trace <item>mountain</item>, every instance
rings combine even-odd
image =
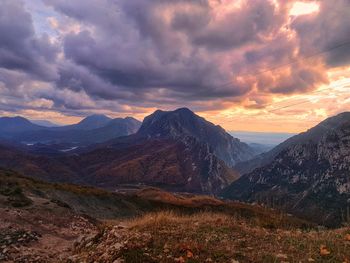
[[[101,145],[96,149],[80,155],[81,160],[85,163],[81,166],[87,168],[91,176],[89,181],[93,181],[103,187],[129,183],[140,183],[158,186],[173,191],[182,191],[200,193],[216,194],[233,181],[237,179],[237,173],[228,167],[238,160],[251,158],[253,151],[245,144],[226,133],[224,129],[209,122],[185,108],[181,108],[174,111],[162,111],[158,110],[145,118],[138,132],[133,135],[116,139]]]
[[[28,175],[55,182],[69,182],[97,186],[109,189],[115,189],[120,184],[143,184],[161,187],[173,191],[214,194],[219,193],[232,182],[238,178],[237,173],[229,168],[229,164],[252,156],[251,149],[246,145],[229,135],[220,127],[215,125],[196,115],[188,109],[181,109],[170,112],[157,111],[146,118],[138,132],[131,135],[118,138],[79,150],[70,151],[74,146],[62,151],[62,147],[69,145],[57,142],[52,150],[42,145],[31,146],[32,151],[25,149],[20,149],[15,152],[7,147],[4,154],[0,152],[0,166],[13,169]],[[53,140],[58,134],[61,142],[66,138],[82,141],[97,141],[103,138],[116,136],[113,132],[131,133],[138,129],[139,122],[131,118],[111,120],[108,125],[101,128],[92,130],[79,130],[61,131],[57,134],[53,131],[35,132],[37,141],[51,133],[53,137],[48,139]]]
[[[270,145],[255,143],[247,143],[254,151],[257,154],[261,154],[269,151],[273,149],[275,147],[271,145]]]
[[[283,142],[296,134],[290,133],[267,132],[262,132],[244,131],[229,131],[229,132],[232,136],[237,138],[244,142],[249,143],[247,144],[253,143],[262,144],[264,145],[275,146]]]
[[[37,125],[22,117],[8,118],[9,117],[0,118],[0,138],[28,144],[38,144],[36,143],[52,144],[73,143],[79,145],[87,145],[107,141],[117,137],[130,135],[137,132],[142,123],[131,117],[112,119],[103,115],[92,115],[87,117],[80,122],[76,124],[57,127],[46,127]]]
[[[100,128],[106,126],[112,119],[104,115],[95,114],[93,115],[88,116],[81,121],[79,123],[70,125],[62,126],[54,130],[91,130]]]
[[[39,130],[44,128],[40,126],[32,123],[28,120],[22,117],[16,116],[18,117],[0,117],[0,129],[1,137],[7,137],[11,135],[11,134],[15,134],[26,131],[34,131]]]
[[[350,112],[345,112],[327,119],[308,131],[295,136],[281,144],[261,158],[265,163],[271,157],[270,162],[244,175],[225,190],[223,196],[230,199],[235,199],[252,202],[260,202],[280,208],[299,216],[333,226],[350,219]]]
[[[205,144],[212,149],[214,154],[220,159],[224,161],[230,167],[234,166],[237,162],[251,159],[255,154],[254,150],[244,143],[233,137],[229,134],[221,127],[205,120],[186,108],[181,108],[174,111],[162,111],[158,110],[149,116],[145,118],[138,134],[148,137],[166,137],[181,141],[187,137],[195,138],[200,143]]]
[[[29,121],[37,125],[45,127],[59,127],[62,125],[57,124],[47,120],[31,120]]]

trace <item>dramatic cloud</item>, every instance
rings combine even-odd
[[[328,72],[335,69],[343,69],[350,64],[350,20],[349,0],[299,2],[291,0],[285,1],[253,0],[230,1],[224,0],[74,0],[3,0],[0,12],[0,108],[3,112],[31,110],[57,112],[79,116],[96,111],[112,114],[145,114],[156,108],[174,108],[180,106],[187,106],[202,112],[237,112],[232,108],[237,107],[244,111],[268,109],[269,105],[279,99],[311,92],[333,81]]]
[[[326,62],[329,67],[333,67],[349,65],[350,61],[350,13],[349,0],[337,0],[335,1],[320,1],[320,12],[316,15],[298,17],[292,24],[292,26],[296,31],[300,40],[300,46],[301,54],[308,54],[313,52],[329,50],[333,51],[325,54]]]
[[[50,80],[54,79],[57,75],[54,65],[58,50],[57,46],[51,44],[48,35],[36,36],[33,27],[31,15],[25,11],[22,3],[15,0],[4,0],[1,2],[0,17],[0,63],[1,67],[10,70],[16,70],[30,74],[34,77],[41,79]]]

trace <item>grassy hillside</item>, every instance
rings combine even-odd
[[[273,229],[259,226],[256,221],[248,220],[239,216],[231,216],[225,213],[212,212],[198,213],[191,215],[183,215],[172,212],[160,212],[148,214],[133,220],[128,220],[121,225],[107,226],[103,229],[93,238],[84,240],[75,247],[75,262],[125,262],[129,263],[184,262],[192,263],[213,262],[230,262],[235,263],[240,262],[263,263],[282,262],[350,262],[350,229],[346,228],[335,230],[324,230],[277,227]]]
[[[25,177],[8,170],[0,170],[0,260],[13,262],[135,262],[297,262],[311,259],[317,262],[348,262],[350,249],[349,229],[344,228],[336,230],[318,230],[313,224],[267,208],[234,202],[226,202],[207,196],[168,193],[155,188],[137,189],[127,194],[117,194],[94,188],[73,185],[48,183]]]

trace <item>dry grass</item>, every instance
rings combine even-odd
[[[223,202],[210,196],[201,195],[185,196],[179,194],[175,194],[163,191],[157,188],[150,187],[145,189],[140,190],[137,194],[137,196],[144,199],[166,203],[174,205],[190,207],[199,207],[203,205],[211,205],[216,206],[225,204]]]
[[[234,217],[221,213],[199,213],[191,215],[182,215],[169,211],[155,213],[151,213],[127,222],[130,227],[130,239],[133,244],[138,244],[140,235],[149,235],[152,239],[143,244],[139,244],[138,258],[142,257],[144,252],[147,257],[147,262],[173,262],[177,260],[185,262],[230,262],[234,259],[240,262],[350,262],[350,241],[345,240],[346,235],[350,233],[350,228],[345,228],[334,230],[324,230],[320,231],[313,229],[308,230],[292,229],[268,229],[248,223],[244,218]],[[321,255],[320,246],[325,246],[330,253],[326,255]]]
[[[181,225],[191,224],[205,221],[205,222],[214,224],[220,222],[226,221],[230,221],[234,220],[234,218],[222,213],[204,212],[196,213],[192,215],[181,215],[170,210],[168,211],[164,211],[152,213],[149,213],[143,216],[127,221],[127,223],[131,228],[144,229],[159,228],[168,225],[172,225],[176,224]]]

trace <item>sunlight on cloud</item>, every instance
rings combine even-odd
[[[319,12],[319,5],[315,2],[296,2],[290,11],[290,15],[294,16],[305,15],[317,12],[318,10]]]

